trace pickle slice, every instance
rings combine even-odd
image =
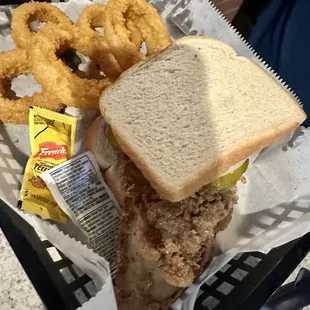
[[[247,159],[242,165],[232,172],[225,175],[210,183],[209,186],[218,190],[221,190],[228,189],[236,185],[237,181],[239,180],[243,173],[245,173],[248,167],[249,163],[249,159]]]

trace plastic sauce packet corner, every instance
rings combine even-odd
[[[76,130],[76,119],[72,117],[48,110],[36,107],[31,107],[29,113],[29,129],[31,149],[31,155],[28,161],[25,169],[20,198],[19,206],[26,212],[38,215],[45,219],[51,219],[62,223],[66,223],[68,218],[64,212],[59,207],[45,183],[40,176],[40,174],[68,160],[73,155],[74,149]]]

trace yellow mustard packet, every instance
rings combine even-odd
[[[76,126],[77,122],[76,118],[41,108],[37,107],[31,107],[29,114],[29,127],[31,150],[31,155],[28,161],[25,169],[22,187],[20,194],[20,200],[19,207],[26,212],[38,215],[45,219],[50,219],[62,223],[66,223],[68,218],[55,201],[44,181],[41,179],[40,174],[66,161],[71,158],[74,152],[75,139],[76,135]]]

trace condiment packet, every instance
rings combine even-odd
[[[72,117],[48,110],[36,107],[31,107],[29,114],[29,127],[31,150],[31,156],[26,165],[20,197],[19,206],[23,211],[38,215],[45,219],[51,219],[63,223],[67,223],[67,215],[60,209],[46,185],[41,178],[41,173],[54,167],[72,157],[74,149],[76,132],[76,119]]]
[[[120,222],[120,217],[121,213],[120,208],[112,192],[104,181],[100,169],[91,152],[85,152],[48,171],[44,172],[41,176],[50,190],[58,204],[62,209],[70,218],[87,236],[89,240],[89,244],[93,251],[106,259],[110,264],[111,273],[115,273],[116,265],[117,232]]]

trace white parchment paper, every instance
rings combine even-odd
[[[174,305],[174,309],[192,310],[200,285],[224,265],[238,252],[255,251],[267,252],[273,248],[298,237],[310,231],[310,130],[300,127],[295,133],[252,157],[250,167],[245,175],[247,182],[238,184],[239,202],[234,211],[233,218],[228,228],[217,236],[217,243],[223,254],[214,258],[206,270],[197,278],[195,282]],[[29,143],[28,126],[22,125],[12,125],[0,124],[0,173],[2,177],[0,192],[0,197],[34,227],[43,234],[57,247],[92,278],[100,292],[88,302],[83,305],[82,309],[103,309],[116,309],[114,295],[106,261],[75,240],[83,241],[76,228],[72,224],[56,226],[28,214],[24,214],[15,208],[19,192],[24,167],[29,155]],[[186,34],[205,35],[218,38],[231,45],[241,55],[251,58],[261,66],[265,66],[241,37],[216,10],[209,2],[200,0],[150,0],[160,13],[167,25],[172,37],[176,39]],[[97,111],[82,112],[70,107],[66,112],[79,118],[78,134],[76,146],[76,154],[83,151],[82,140],[88,127],[98,114]],[[68,3],[62,3],[61,7],[74,22],[81,10],[91,2],[84,0],[72,0]],[[23,77],[17,80],[14,87],[20,95],[31,92],[39,87],[33,79]],[[14,48],[14,43],[9,36],[0,38],[0,45],[2,50],[9,50]],[[263,69],[272,74],[268,68]]]

